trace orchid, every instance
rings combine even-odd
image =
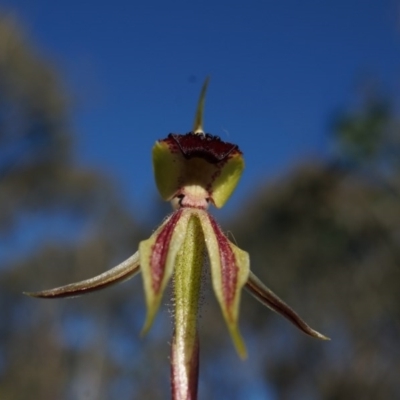
[[[306,334],[319,339],[328,340],[328,338],[309,327],[296,313],[258,279],[250,270],[250,262],[248,253],[240,249],[227,238],[213,217],[207,210],[210,204],[218,208],[222,207],[234,191],[244,168],[243,156],[238,146],[224,141],[203,131],[203,111],[208,78],[202,88],[196,113],[193,131],[186,134],[170,134],[164,139],[156,141],[153,150],[153,162],[156,185],[163,199],[171,202],[174,210],[147,240],[140,242],[138,251],[125,261],[108,271],[93,278],[52,289],[27,294],[34,297],[47,298],[71,297],[101,289],[131,278],[140,272],[143,280],[147,311],[143,332],[147,332],[151,326],[161,302],[165,288],[173,277],[174,314],[174,331],[171,349],[171,378],[172,398],[176,400],[197,399],[197,389],[199,357],[198,319],[202,269],[209,265],[211,270],[212,286],[234,345],[241,359],[246,357],[246,349],[238,327],[240,297],[243,286],[260,302],[286,318]]]

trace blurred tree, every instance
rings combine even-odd
[[[201,340],[203,349],[200,388],[200,397],[239,399],[250,397],[243,389],[245,382],[263,398],[269,393],[280,399],[399,399],[400,337],[400,259],[399,150],[398,121],[387,101],[368,99],[360,109],[342,114],[336,121],[334,134],[338,151],[336,158],[327,163],[317,162],[301,166],[287,177],[259,188],[229,226],[238,244],[249,252],[253,270],[317,329],[333,338],[331,343],[321,343],[302,335],[245,294],[241,318],[250,358],[245,364],[236,358],[216,303],[203,309]],[[35,399],[39,400],[165,399],[168,392],[168,347],[166,343],[165,320],[158,319],[148,341],[137,342],[142,321],[135,308],[135,303],[144,312],[140,279],[81,299],[49,301],[32,300],[21,295],[22,290],[37,290],[83,279],[107,269],[134,251],[142,235],[111,183],[99,173],[78,167],[73,158],[73,134],[69,125],[69,102],[52,65],[34,51],[14,19],[4,15],[0,20],[0,293],[0,398],[10,400]],[[26,230],[40,232],[43,226],[51,230],[33,251],[24,245]],[[51,221],[55,219],[64,235],[52,235]],[[139,292],[140,300],[134,301],[132,292]],[[206,272],[204,286],[210,283]]]
[[[352,114],[346,112],[337,125],[335,134],[339,143],[339,160],[300,166],[289,176],[259,190],[231,227],[241,248],[247,249],[251,255],[253,270],[315,327],[332,338],[330,343],[321,343],[302,336],[262,307],[246,301],[242,314],[250,326],[257,358],[263,353],[265,378],[279,399],[389,399],[400,398],[400,385],[398,378],[400,371],[400,205],[399,200],[400,178],[394,145],[397,140],[399,122],[388,106],[380,103],[367,103],[365,108]],[[393,158],[386,157],[389,148]]]
[[[382,157],[387,147],[392,141],[390,137],[390,126],[392,122],[390,108],[388,102],[375,96],[364,100],[362,107],[354,112],[343,112],[335,119],[333,132],[339,151],[340,157],[344,162],[357,167],[364,164],[382,161]]]
[[[9,17],[2,17],[0,27],[0,169],[1,188],[0,199],[0,230],[9,229],[11,224],[15,223],[22,208],[45,207],[47,199],[51,203],[55,195],[59,194],[62,179],[58,179],[60,173],[68,171],[67,164],[70,158],[71,148],[70,136],[67,128],[66,101],[52,69],[30,50],[15,21]]]
[[[126,285],[81,299],[49,302],[31,299],[22,295],[22,291],[56,286],[95,275],[111,267],[136,250],[140,231],[111,182],[99,173],[78,167],[73,159],[73,133],[70,128],[70,104],[53,66],[32,47],[16,19],[4,14],[0,19],[0,306],[1,313],[0,334],[0,398],[9,400],[30,399],[52,400],[57,399],[130,399],[142,390],[141,383],[147,387],[151,370],[147,368],[138,369],[143,360],[136,353],[139,328],[132,296]],[[166,366],[168,348],[163,352],[156,349],[156,341],[153,357],[164,357]],[[26,244],[28,236],[36,238],[33,249]],[[136,303],[138,307],[144,307],[141,299]],[[135,284],[136,291],[140,284],[139,280]]]

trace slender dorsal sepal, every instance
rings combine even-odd
[[[208,87],[209,81],[209,77],[207,77],[204,82],[201,90],[198,102],[198,104],[195,116],[193,128],[193,132],[196,134],[204,135],[203,124],[203,120],[204,108],[206,93]]]
[[[196,113],[193,131],[186,134],[169,134],[167,138],[157,141],[153,149],[153,163],[156,185],[163,199],[168,201],[178,198],[182,198],[188,195],[188,191],[203,192],[203,199],[198,199],[196,204],[189,202],[194,208],[205,208],[203,205],[199,207],[198,204],[206,204],[212,203],[218,208],[222,207],[231,195],[236,187],[244,168],[244,163],[242,153],[236,144],[223,141],[219,137],[204,133],[203,128],[203,115],[205,96],[208,83],[208,77],[202,88]]]

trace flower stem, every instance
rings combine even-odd
[[[200,223],[196,216],[189,219],[186,236],[183,244],[177,256],[174,277],[175,317],[175,323],[171,354],[171,378],[172,400],[197,400],[197,395],[199,360],[199,343],[197,325],[200,289],[201,285],[201,272],[204,255],[204,238]]]

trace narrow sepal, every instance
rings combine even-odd
[[[141,334],[145,334],[151,326],[160,304],[161,299],[166,286],[173,272],[176,257],[185,237],[188,221],[190,214],[181,209],[172,214],[153,234],[149,239],[143,241],[139,244],[140,262],[144,286],[147,309],[147,314],[144,326]]]
[[[204,82],[201,91],[198,102],[198,105],[196,111],[195,120],[194,118],[193,132],[197,134],[204,134],[203,125],[204,104],[205,102],[206,93],[209,81],[209,77],[207,77]]]
[[[175,197],[186,195],[185,191],[187,187],[199,187],[205,191],[205,198],[217,207],[222,207],[231,195],[237,185],[244,168],[244,161],[239,147],[233,143],[225,142],[218,137],[204,132],[203,127],[203,116],[205,97],[209,79],[208,77],[204,83],[201,91],[195,117],[193,131],[184,135],[170,133],[167,138],[157,141],[153,148],[153,166],[157,188],[164,200],[170,200]]]
[[[75,283],[47,290],[36,292],[24,292],[24,294],[32,297],[45,298],[53,298],[74,297],[102,289],[131,278],[137,274],[140,270],[139,257],[139,253],[137,252],[120,264],[109,270],[95,277]]]
[[[199,364],[199,343],[197,326],[201,285],[202,268],[204,261],[205,240],[201,225],[195,211],[189,219],[184,241],[177,256],[175,264],[173,289],[174,297],[174,333],[171,351],[171,378],[172,400],[180,400],[197,399],[197,388]]]
[[[297,313],[274,293],[269,289],[251,272],[250,272],[248,280],[246,284],[246,289],[258,300],[273,311],[281,315],[287,319],[303,332],[315,338],[323,340],[330,340],[330,338],[325,336],[311,328]]]
[[[228,240],[212,217],[205,212],[199,212],[200,219],[206,240],[206,245],[210,262],[213,288],[217,299],[219,303],[230,334],[236,349],[241,358],[245,358],[247,354],[246,349],[238,328],[238,319],[241,291],[248,278],[249,270],[249,258],[248,253],[240,249]]]

